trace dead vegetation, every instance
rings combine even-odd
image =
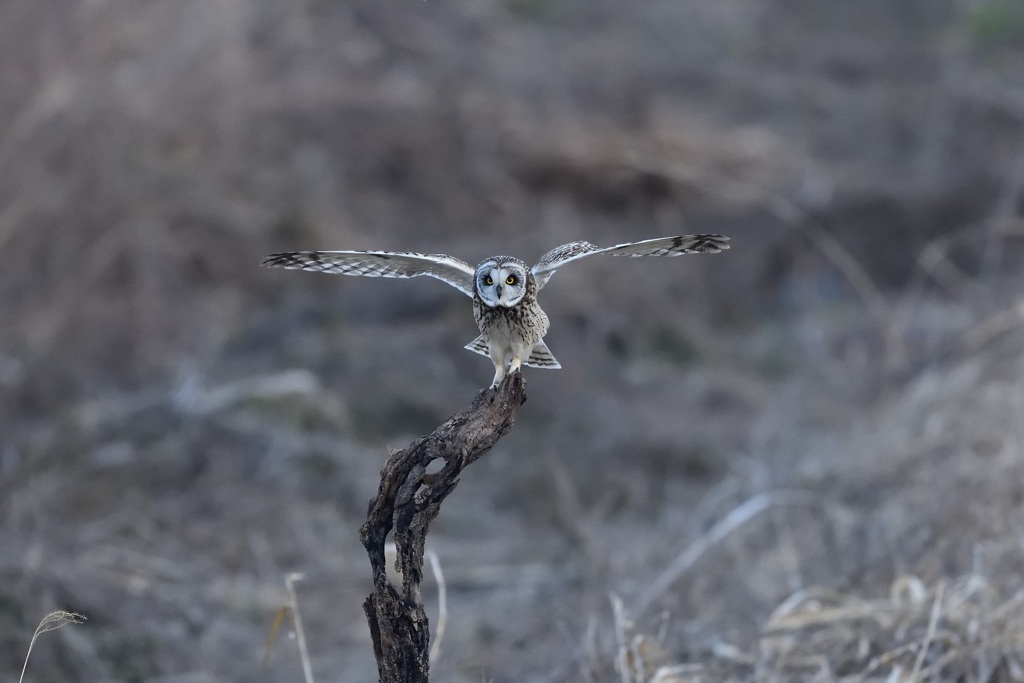
[[[475,333],[466,304],[438,283],[366,282],[258,269],[264,253],[304,248],[394,248],[452,252],[470,261],[501,251],[530,258],[572,238],[604,243],[691,231],[731,234],[730,254],[670,263],[596,263],[563,274],[544,292],[560,373],[536,372],[515,432],[472,468],[431,531],[444,570],[448,619],[435,677],[453,681],[1020,681],[1020,529],[1024,527],[1021,253],[1024,160],[1024,18],[1015,2],[557,2],[278,2],[274,0],[0,2],[0,518],[0,681],[15,681],[39,615],[63,608],[90,620],[35,643],[28,675],[37,680],[257,681],[295,679],[302,665],[292,642],[280,638],[263,667],[265,643],[281,605],[301,610],[309,670],[317,680],[372,681],[376,670],[360,605],[371,586],[357,533],[387,451],[437,427],[487,380],[486,362],[460,349]],[[306,576],[289,597],[281,581],[295,571]]]

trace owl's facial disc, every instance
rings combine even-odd
[[[489,262],[482,265],[477,272],[476,286],[482,302],[489,306],[511,307],[519,303],[526,291],[525,272],[524,268],[513,263],[500,264]]]

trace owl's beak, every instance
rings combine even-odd
[[[502,293],[502,287],[498,284],[495,288],[496,295],[500,300]]]

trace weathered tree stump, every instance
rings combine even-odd
[[[369,555],[375,588],[363,604],[368,620],[381,683],[427,683],[429,670],[429,632],[420,589],[426,536],[430,522],[437,516],[442,501],[457,485],[462,470],[489,450],[511,427],[518,408],[525,400],[525,386],[520,371],[507,376],[496,388],[479,391],[470,409],[453,416],[429,435],[418,439],[406,448],[391,455],[382,469],[379,491],[370,503],[367,518],[360,531],[360,538]],[[391,532],[397,548],[396,564],[402,575],[401,591],[391,584],[386,572],[385,541]],[[427,474],[427,467],[437,458],[445,461],[442,470]]]

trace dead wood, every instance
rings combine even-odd
[[[484,390],[477,394],[470,409],[453,416],[429,435],[418,439],[406,448],[391,455],[382,469],[379,491],[370,503],[367,518],[360,531],[360,539],[368,553],[373,573],[374,589],[363,604],[367,616],[381,683],[426,683],[429,670],[429,629],[420,591],[426,534],[430,523],[438,514],[441,502],[457,485],[462,470],[489,450],[511,427],[518,408],[525,400],[525,386],[521,373],[515,372],[505,378],[497,388]],[[386,573],[385,542],[391,532],[397,548],[396,567],[402,575],[401,591],[392,584]],[[427,474],[427,467],[436,459],[444,460],[443,469]]]

